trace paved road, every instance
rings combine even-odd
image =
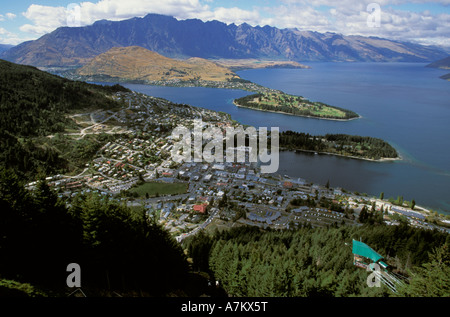
[[[90,168],[85,168],[81,173],[75,176],[61,175],[62,177],[69,178],[79,178],[83,177],[83,174]]]

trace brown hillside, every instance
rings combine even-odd
[[[233,78],[240,78],[237,75],[227,68],[220,66],[213,62],[200,58],[193,58],[183,61],[172,59],[138,46],[132,46],[130,47],[117,47],[99,55],[83,67],[76,72],[80,75],[87,76],[105,75],[130,80],[146,80],[151,81],[162,80],[166,81],[171,80],[189,80],[196,79],[216,81],[226,81]]]

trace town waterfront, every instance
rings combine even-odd
[[[386,198],[401,196],[406,200],[415,200],[417,204],[450,214],[450,124],[450,83],[439,78],[446,71],[426,68],[425,64],[409,63],[310,63],[311,69],[270,69],[248,70],[237,72],[241,77],[261,85],[347,109],[357,112],[363,118],[345,122],[306,118],[236,107],[233,100],[251,93],[245,91],[194,87],[190,88],[164,87],[130,84],[123,85],[133,90],[172,101],[229,113],[238,122],[259,127],[279,127],[281,131],[290,130],[312,134],[341,133],[382,138],[392,144],[402,156],[402,161],[379,163],[333,156],[288,152],[281,152],[279,173],[302,178],[315,183],[324,184],[329,180],[331,186],[376,196],[383,192]]]

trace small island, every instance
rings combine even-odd
[[[264,111],[276,112],[293,115],[333,120],[352,120],[360,117],[358,114],[350,110],[328,105],[320,102],[313,102],[303,97],[288,94],[281,92],[269,92],[267,93],[259,93],[250,95],[234,100],[234,104],[239,107],[244,107]]]

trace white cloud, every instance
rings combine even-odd
[[[17,16],[13,13],[6,13],[6,17],[9,19],[13,19]]]
[[[364,11],[348,13],[349,12],[343,12],[338,9],[334,12],[335,21],[334,26],[337,31],[344,34],[349,34],[384,37],[397,40],[412,41],[428,44],[432,44],[445,45],[445,39],[447,39],[446,45],[449,46],[448,35],[450,32],[450,14],[440,14],[434,15],[428,12],[421,13],[402,11],[390,9],[382,9],[380,15],[381,19],[379,27],[371,27],[367,25],[368,12]]]
[[[0,35],[6,35],[10,33],[11,32],[9,32],[5,29],[4,28],[0,28]]]
[[[229,24],[233,23],[238,24],[247,23],[254,26],[258,25],[261,21],[261,17],[258,11],[254,10],[250,11],[241,9],[236,7],[230,8],[219,7],[214,9],[213,11],[210,10],[201,12],[196,16],[192,16],[192,18],[198,18],[205,21],[217,20]]]
[[[32,40],[33,38],[26,37],[22,37],[19,35],[15,33],[10,32],[3,28],[0,28],[0,44],[5,44],[16,45],[21,43],[25,41]]]
[[[293,28],[306,29],[314,31],[319,31],[328,30],[328,31],[332,28],[331,21],[327,17],[327,16],[310,7],[306,7],[292,6],[288,7],[284,6],[280,6],[275,8],[271,8],[270,11],[274,16],[271,20],[271,25],[276,26],[280,28]]]
[[[136,17],[142,17],[149,13],[156,13],[174,16],[181,19],[191,18],[206,11],[208,6],[203,5],[197,0],[169,0],[165,1],[153,0],[101,0],[95,3],[87,2],[75,3],[66,7],[57,7],[32,4],[23,15],[33,23],[21,26],[21,31],[39,34],[48,33],[61,26],[70,26],[74,23],[82,26],[91,24],[101,19],[120,20]],[[72,21],[75,17],[78,21]]]
[[[20,27],[20,30],[24,32],[33,33],[39,35],[47,33],[52,31],[58,27],[66,25],[66,8],[62,7],[55,7],[32,4],[22,15],[34,23],[32,24],[26,24]]]
[[[17,16],[16,15],[12,13],[6,13],[5,15],[1,14],[0,15],[0,21],[4,21],[6,16],[7,20],[8,19],[12,20],[13,19]]]
[[[302,0],[284,0],[278,10],[273,10],[274,20],[278,27],[296,27],[300,29],[324,32],[330,31],[347,35],[356,35],[384,37],[397,40],[412,41],[424,44],[432,44],[450,46],[448,38],[450,31],[450,14],[432,14],[426,11],[421,13],[390,9],[386,5],[409,3],[413,2],[417,3],[438,2],[420,0],[416,1],[396,0],[363,0],[359,1],[351,0],[336,1],[332,0],[315,0],[312,6],[310,1]],[[381,5],[381,18],[379,27],[370,27],[367,22],[370,14],[367,10],[367,5],[374,2]],[[450,4],[450,0],[440,0],[441,4],[446,5]]]
[[[283,3],[291,5],[293,4],[296,5],[300,4],[303,5],[308,5],[316,7],[323,6],[338,7],[342,7],[355,8],[359,9],[363,6],[366,7],[370,3],[376,3],[382,6],[390,5],[413,4],[430,4],[428,3],[436,4],[440,4],[446,6],[450,5],[450,0],[342,0],[338,1],[334,0],[316,0],[312,1],[308,0],[279,0]]]

